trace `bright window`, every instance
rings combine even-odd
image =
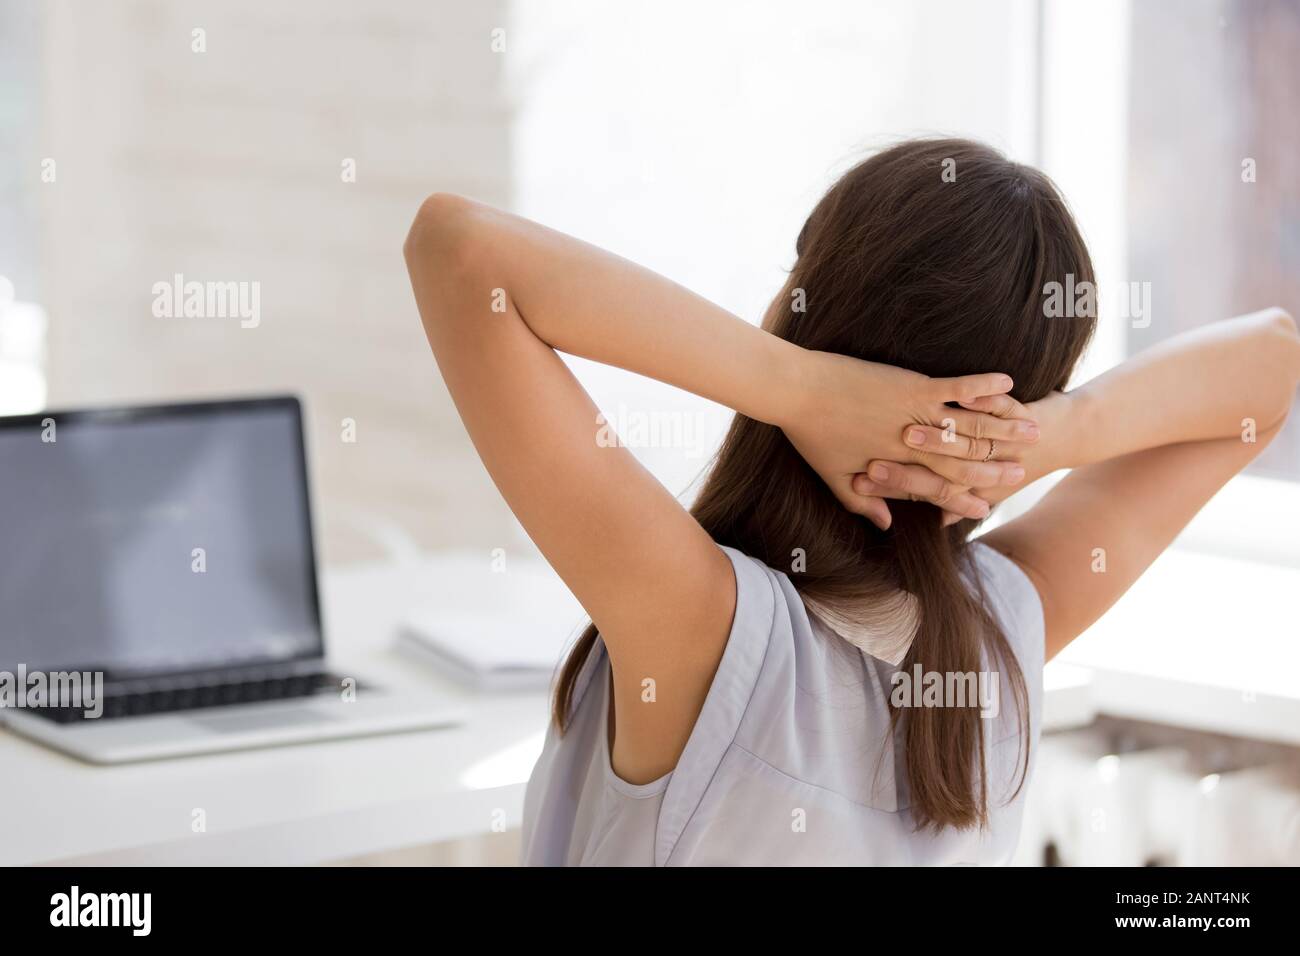
[[[509,31],[512,96],[518,108],[514,137],[515,210],[649,266],[755,322],[784,279],[802,220],[836,174],[872,149],[909,135],[947,133],[983,139],[1026,161],[1034,159],[1034,3],[1015,0],[990,3],[828,2],[739,4],[677,0],[644,5],[523,0],[515,4]],[[668,412],[684,439],[675,446],[632,449],[673,492],[683,492],[704,467],[730,415],[696,398],[624,373],[575,360],[572,365],[608,418]]]

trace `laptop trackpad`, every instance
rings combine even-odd
[[[339,719],[324,711],[308,707],[300,707],[239,713],[215,714],[210,716],[190,718],[191,722],[210,731],[221,732],[240,732],[327,723]]]

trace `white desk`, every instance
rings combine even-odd
[[[448,561],[434,561],[418,570],[368,565],[324,574],[327,645],[345,671],[392,685],[412,681],[437,684],[467,712],[467,722],[454,728],[111,767],[89,766],[0,729],[0,865],[63,862],[102,864],[306,864],[492,832],[496,820],[517,828],[521,818],[523,787],[541,745],[548,709],[545,693],[473,695],[439,679],[432,670],[391,651],[392,637],[403,612],[443,590],[450,600],[474,601],[474,575],[452,560],[464,583],[446,588]],[[206,811],[206,833],[191,832],[193,809]]]
[[[1161,557],[1126,596],[1086,634],[1060,655],[1060,661],[1092,672],[1092,698],[1098,711],[1117,716],[1293,745],[1300,745],[1300,568],[1266,564],[1172,549]]]
[[[468,722],[450,729],[115,767],[91,767],[0,730],[0,863],[307,864],[481,834],[491,839],[495,820],[518,826],[524,787],[547,721],[547,699],[542,693],[482,696],[466,694],[391,651],[392,633],[404,610],[439,595],[473,605],[477,572],[447,557],[417,568],[369,566],[326,573],[324,586],[330,647],[345,664],[385,682],[436,681],[468,711]],[[1119,606],[1047,671],[1044,726],[1058,728],[1087,724],[1098,711],[1300,744],[1300,645],[1294,596],[1300,589],[1300,572],[1170,551]],[[191,833],[192,810],[206,810],[207,832]]]

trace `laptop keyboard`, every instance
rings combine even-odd
[[[163,714],[198,709],[277,701],[314,696],[327,690],[342,688],[342,679],[325,672],[285,676],[229,679],[156,686],[120,693],[104,693],[101,719]],[[36,708],[33,712],[57,723],[71,723],[89,718],[82,707]]]

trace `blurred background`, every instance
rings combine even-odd
[[[471,449],[424,341],[402,262],[401,243],[418,202],[432,190],[460,192],[540,220],[659,270],[753,322],[781,283],[802,218],[835,175],[873,149],[905,136],[938,133],[977,137],[1054,176],[1079,218],[1100,275],[1102,323],[1083,378],[1183,328],[1276,304],[1300,311],[1300,0],[930,0],[600,3],[595,0],[319,0],[315,3],[0,0],[0,414],[93,404],[292,391],[306,398],[315,496],[326,565],[381,558],[401,549],[528,547]],[[1300,551],[1300,414],[1281,438],[1196,521],[1181,548],[1286,569],[1294,586]],[[573,365],[608,415],[635,408],[690,415],[701,431],[696,444],[633,449],[672,490],[688,497],[727,421],[726,411],[664,386],[574,360]],[[153,286],[174,278],[259,284],[260,322],[155,317]],[[1090,644],[1090,666],[1125,654],[1133,629],[1156,630],[1167,607],[1152,600],[1122,634]],[[1300,631],[1294,616],[1268,623],[1294,642]],[[1122,731],[1106,731],[1099,753],[1121,750]]]
[[[1055,176],[1081,220],[1100,272],[1104,324],[1087,375],[1180,328],[1300,297],[1300,15],[1293,0],[1114,0],[1085,4],[1033,0],[758,3],[678,2],[609,5],[590,0],[316,3],[0,0],[0,301],[10,302],[1,325],[0,410],[290,390],[306,396],[327,561],[369,557],[397,532],[423,545],[521,543],[512,521],[473,455],[423,342],[399,250],[417,203],[432,190],[461,191],[610,247],[755,320],[778,286],[803,217],[833,176],[871,149],[907,135],[942,132],[978,137]],[[154,317],[152,286],[177,274],[201,281],[258,282],[262,317],[256,329],[232,321]],[[695,415],[711,449],[726,414],[672,390],[575,363],[604,409],[657,407]],[[705,459],[678,449],[646,448],[638,452],[675,491],[688,492]],[[1300,479],[1299,421],[1255,469],[1289,482]],[[1148,324],[1117,317],[1123,288],[1149,282]],[[343,419],[355,421],[355,443],[342,441]]]

